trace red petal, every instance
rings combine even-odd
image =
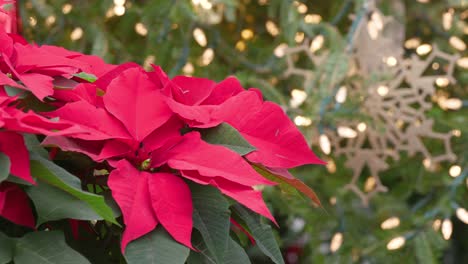
[[[150,175],[148,180],[153,209],[159,221],[174,239],[184,245],[190,248],[193,248],[191,244],[192,220],[192,214],[193,210],[190,190],[186,183],[179,177],[169,173],[155,173]]]
[[[122,211],[126,227],[122,237],[121,246],[122,253],[125,252],[126,247],[129,242],[138,238],[146,234],[154,229],[158,223],[157,219],[153,211],[151,199],[148,186],[148,177],[153,176],[147,172],[142,172],[133,167],[130,163],[125,160],[121,160],[116,164],[117,168],[110,173],[108,183],[109,187],[112,191],[112,195]]]
[[[46,146],[56,146],[65,151],[69,151],[82,153],[86,155],[92,159],[96,161],[100,161],[99,156],[102,150],[103,146],[103,141],[90,141],[77,139],[61,136],[50,136],[45,138],[41,145]]]
[[[170,89],[172,97],[175,101],[185,105],[191,105],[191,106],[200,104],[204,100],[209,96],[216,84],[214,81],[208,79],[183,76],[176,76],[172,81],[168,83],[164,89]]]
[[[184,123],[174,115],[174,116],[169,119],[165,124],[158,128],[145,138],[142,143],[144,150],[148,153],[161,147],[172,138],[177,138],[181,137],[180,131],[184,125]]]
[[[132,62],[128,62],[117,66],[108,72],[98,78],[93,84],[94,84],[101,89],[106,90],[108,85],[123,72],[131,68],[138,68],[141,66],[137,64]]]
[[[34,184],[35,183],[30,173],[29,153],[25,146],[23,136],[17,133],[11,132],[0,132],[0,151],[7,155],[10,159],[11,165],[10,173],[17,177]]]
[[[5,182],[0,184],[0,216],[1,216],[16,224],[34,228],[35,224],[35,220],[31,209],[29,200],[25,192],[15,184]]]
[[[271,185],[275,184],[264,178],[260,175],[237,153],[222,146],[212,145],[202,141],[198,132],[191,132],[183,136],[184,140],[172,149],[167,162],[171,168],[182,170],[197,170],[202,176],[214,177],[218,176],[237,183],[249,186],[258,185]]]
[[[122,122],[126,127],[129,132],[136,140],[141,141],[148,135],[167,121],[173,114],[164,101],[163,97],[159,91],[143,70],[139,68],[132,68],[123,72],[108,85],[107,91],[103,98],[106,109]]]
[[[236,95],[244,90],[242,86],[238,80],[234,77],[229,77],[224,80],[217,84],[216,84],[211,93],[203,102],[202,104],[205,105],[218,105],[224,102],[228,99]]]

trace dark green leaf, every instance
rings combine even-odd
[[[17,241],[15,249],[14,262],[17,264],[61,264],[65,263],[70,264],[83,264],[90,263],[87,259],[69,247],[65,242],[63,234],[57,231],[46,232],[37,232],[29,233]]]
[[[4,234],[0,232],[0,264],[3,264],[8,263],[12,260],[14,252],[14,240],[10,238]]]
[[[11,163],[9,157],[3,153],[0,153],[0,183],[3,181],[8,178],[10,170]]]
[[[160,226],[150,233],[132,242],[127,246],[126,251],[125,258],[129,264],[183,264],[189,256],[190,249],[180,244],[171,238],[167,232],[161,227]]]
[[[111,208],[107,205],[103,196],[90,193],[81,190],[81,184],[79,179],[62,168],[51,162],[37,155],[32,155],[31,168],[32,175],[43,181],[60,189],[87,203],[98,214],[104,219],[118,225]]]
[[[194,227],[199,230],[208,249],[217,263],[223,263],[224,253],[227,247],[229,238],[230,217],[229,204],[217,189],[211,187],[196,185],[191,186],[193,206],[193,219]]]
[[[89,206],[89,204],[66,192],[41,181],[38,181],[36,186],[29,187],[26,191],[34,204],[38,215],[37,224],[38,225],[48,221],[52,221],[67,218],[83,220],[99,220],[103,219]]]
[[[221,263],[226,264],[246,264],[251,263],[249,258],[244,249],[237,243],[231,238],[229,238],[228,242],[228,246],[225,253],[225,257],[223,262]]]
[[[255,150],[255,148],[243,138],[241,134],[232,126],[226,123],[222,123],[216,127],[204,130],[201,132],[203,140],[209,143],[224,146],[234,151],[243,156]]]
[[[26,91],[22,89],[14,87],[4,85],[6,86],[4,86],[5,92],[6,92],[8,96],[12,97],[17,96],[20,98],[24,98],[24,93],[26,93]]]
[[[74,76],[82,79],[92,83],[93,81],[94,83],[97,79],[97,77],[95,75],[84,72],[81,72],[77,74],[72,75]],[[102,41],[101,39],[100,41]]]
[[[240,205],[234,205],[234,208],[238,215],[240,216],[247,226],[256,243],[262,252],[268,256],[274,263],[279,264],[285,264],[283,259],[278,245],[270,226],[265,224],[261,223],[259,216]]]

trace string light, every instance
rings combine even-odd
[[[193,31],[193,36],[195,40],[201,47],[205,47],[207,44],[207,39],[205,34],[203,30],[199,28],[195,28]]]
[[[273,21],[269,20],[268,20],[265,25],[266,28],[268,33],[273,36],[277,36],[279,33],[279,29],[275,23]]]
[[[312,41],[310,45],[310,50],[311,52],[315,52],[322,48],[322,47],[324,43],[324,36],[322,35],[317,35]]]
[[[438,101],[437,101],[440,107],[445,110],[459,110],[463,105],[463,103],[461,99],[457,98],[448,98],[440,97]]]
[[[367,125],[364,123],[362,122],[357,125],[357,130],[361,132],[363,132],[367,129]]]
[[[398,227],[400,224],[400,219],[397,217],[390,217],[381,223],[381,228],[384,230],[392,229]]]
[[[274,51],[274,55],[279,58],[283,57],[285,55],[285,51],[288,46],[286,43],[281,43],[283,44],[280,44],[276,47]]]
[[[461,208],[461,207],[456,210],[456,215],[459,219],[461,221],[466,224],[468,224],[468,212],[465,208]]]
[[[338,232],[334,234],[331,240],[330,247],[330,251],[333,253],[337,251],[341,246],[343,242],[343,234],[340,232]]]
[[[321,134],[319,138],[319,145],[322,151],[327,155],[331,153],[331,143],[327,135],[323,134]]]
[[[294,123],[298,126],[310,126],[312,124],[312,120],[310,118],[302,116],[299,115],[294,118]]]
[[[453,225],[450,219],[444,219],[441,226],[441,230],[443,237],[445,240],[449,240],[451,237],[453,230]]]
[[[396,237],[389,241],[386,247],[387,247],[388,250],[396,250],[404,246],[406,239],[402,236],[398,236],[400,237]]]
[[[113,0],[114,5],[119,6],[121,6],[125,5],[126,0]]]
[[[407,40],[406,39],[404,46],[406,47],[404,48],[410,49],[414,49],[421,45],[421,40],[418,38],[411,38]]]
[[[29,16],[29,22],[30,26],[35,27],[37,24],[37,19],[35,17],[31,16],[30,18]]]
[[[293,89],[291,92],[291,96],[290,105],[292,108],[296,108],[300,106],[306,99],[307,98],[307,94],[305,91],[297,89]]]
[[[461,166],[457,165],[454,165],[449,168],[449,175],[454,178],[458,177],[461,173],[462,169]]]
[[[235,46],[236,49],[242,52],[246,49],[246,43],[243,41],[241,40],[237,42]]]
[[[126,10],[125,6],[119,5],[115,5],[113,9],[113,11],[115,14],[115,15],[119,16],[123,16],[125,14]]]
[[[432,64],[432,69],[437,70],[441,67],[440,66],[439,63],[435,62]]]
[[[357,132],[351,128],[346,126],[340,126],[337,128],[337,132],[340,137],[347,138],[355,138],[357,136]]]
[[[82,28],[80,27],[75,28],[72,32],[71,31],[70,38],[73,42],[74,41],[78,40],[82,38],[83,34],[84,33]]]
[[[249,29],[245,29],[241,31],[241,37],[245,40],[249,40],[253,38],[254,37],[254,33],[253,30]]]
[[[210,48],[207,48],[203,53],[199,62],[200,66],[206,66],[208,65],[213,61],[214,57],[214,50]]]
[[[45,20],[45,24],[48,26],[49,26],[53,25],[56,21],[56,17],[52,15],[48,16]]]
[[[450,11],[444,13],[442,17],[442,24],[445,31],[446,29],[446,31],[450,29],[452,25],[453,21],[453,9],[448,10]]]
[[[457,65],[460,67],[467,69],[468,67],[468,57],[463,57],[457,60]]]
[[[388,66],[393,67],[397,65],[398,61],[395,57],[391,56],[387,58],[386,59],[385,61]]]
[[[295,39],[296,43],[300,43],[304,40],[305,36],[304,32],[297,32],[295,35]]]
[[[431,52],[432,48],[433,47],[429,44],[423,44],[419,45],[416,49],[416,53],[421,56],[425,55]]]
[[[142,36],[146,36],[148,34],[148,30],[144,24],[140,22],[139,22],[135,24],[135,30],[137,33],[138,34]]]
[[[297,9],[300,14],[304,14],[307,13],[308,9],[308,8],[305,4],[301,3],[299,5],[298,3]]]
[[[331,205],[336,205],[337,199],[335,196],[330,197],[330,200],[329,201]]]
[[[364,190],[367,192],[369,192],[375,189],[376,184],[376,180],[375,177],[371,176],[367,178],[365,183],[364,186]]]
[[[151,55],[147,56],[144,62],[143,66],[146,70],[150,70],[152,68],[151,64],[154,64],[155,60],[156,59],[154,55]]]
[[[378,94],[383,97],[387,95],[389,93],[389,89],[388,86],[383,85],[379,85],[381,86],[378,86],[377,91]]]
[[[191,62],[187,62],[182,69],[182,70],[184,74],[185,75],[189,75],[187,76],[193,75],[193,74],[195,70],[193,64]]]
[[[432,225],[433,230],[437,232],[440,229],[442,222],[440,219],[436,219],[436,221],[435,219]]]
[[[64,4],[62,7],[62,13],[66,15],[67,14],[68,14],[72,11],[73,7],[71,4],[67,3],[68,4]]]
[[[440,87],[445,87],[449,85],[450,83],[449,79],[444,77],[440,77],[436,79],[436,85]]]
[[[333,159],[331,159],[327,160],[327,162],[326,167],[328,172],[331,173],[335,173],[336,171],[336,164]]]
[[[335,101],[338,103],[344,103],[346,101],[347,95],[347,90],[346,86],[341,86],[338,90],[335,96]]]
[[[449,42],[451,46],[460,51],[464,51],[466,49],[466,45],[465,42],[456,36],[452,36],[449,38]]]
[[[367,24],[367,30],[370,37],[370,38],[374,40],[377,39],[380,32],[383,28],[383,21],[381,16],[380,13],[376,12],[373,12]]]
[[[460,137],[461,135],[461,130],[457,129],[455,129],[451,131],[451,134],[456,137]]]
[[[307,14],[304,18],[304,22],[310,24],[317,24],[321,22],[322,18],[320,15],[316,14]]]

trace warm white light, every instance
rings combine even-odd
[[[340,137],[347,138],[355,138],[357,136],[357,132],[351,128],[346,126],[340,126],[337,128],[337,132]]]
[[[375,177],[371,176],[367,178],[364,184],[364,188],[365,192],[369,192],[375,189],[376,183],[376,181]]]
[[[202,66],[206,66],[210,64],[214,58],[214,50],[210,48],[207,48],[203,53],[201,57],[200,64]]]
[[[343,234],[340,232],[338,232],[334,234],[331,240],[330,247],[330,251],[333,253],[337,251],[341,246],[343,242]]]
[[[466,48],[466,43],[462,40],[456,36],[452,36],[449,38],[449,42],[451,46],[460,51],[464,51]]]
[[[80,27],[75,28],[72,32],[71,31],[70,38],[73,42],[74,41],[81,39],[84,33],[83,29]]]
[[[319,136],[319,145],[322,151],[327,155],[331,153],[331,143],[327,135],[323,134]]]
[[[456,210],[456,214],[459,219],[466,224],[468,224],[468,211],[464,208],[459,208]]]
[[[284,56],[285,55],[285,51],[288,46],[286,43],[281,43],[283,44],[280,44],[275,48],[274,53],[275,56],[280,58]]]
[[[296,89],[293,89],[291,92],[291,96],[290,105],[292,108],[296,108],[300,106],[306,99],[307,98],[307,94],[305,91]]]
[[[67,3],[68,4],[64,4],[62,7],[62,13],[64,14],[68,14],[72,11],[73,7],[71,4]]]
[[[468,57],[463,57],[457,60],[457,65],[460,67],[467,69],[468,67]]]
[[[241,52],[245,50],[247,46],[246,47],[246,43],[242,40],[240,40],[236,43],[235,48],[240,51],[241,51]]]
[[[367,24],[367,28],[370,38],[374,40],[377,39],[380,32],[383,28],[383,23],[381,15],[377,12],[373,12],[370,19]]]
[[[127,9],[123,6],[115,5],[113,9],[113,10],[115,14],[115,15],[119,16],[123,16],[125,14],[126,10]]]
[[[381,228],[385,230],[392,229],[398,227],[400,224],[400,219],[397,217],[390,217],[381,223]]]
[[[48,27],[49,26],[53,25],[56,21],[56,17],[52,15],[51,15],[47,17],[45,21],[45,23]]]
[[[298,126],[310,126],[312,124],[312,120],[310,118],[302,116],[296,116],[294,119],[294,123]]]
[[[335,173],[336,171],[336,164],[333,159],[331,159],[327,160],[327,162],[326,167],[329,173]]]
[[[462,170],[461,166],[457,165],[454,165],[449,168],[449,175],[454,178],[459,176],[460,175]]]
[[[323,44],[324,44],[324,40],[325,40],[323,35],[317,35],[312,41],[310,45],[310,51],[315,52],[322,48]]]
[[[451,236],[453,231],[453,227],[452,223],[450,219],[444,219],[442,223],[441,230],[443,237],[445,240],[449,240]]]
[[[425,55],[431,52],[432,48],[433,47],[429,44],[423,44],[419,45],[416,49],[416,53],[421,56]]]
[[[202,8],[208,10],[212,8],[213,6],[213,5],[210,1],[206,0],[199,0],[199,3]]]
[[[114,4],[115,5],[119,6],[123,6],[125,4],[126,0],[113,0]]]
[[[273,21],[269,20],[268,20],[265,25],[266,28],[270,35],[275,36],[277,36],[279,33],[279,29],[275,23]]]
[[[200,46],[205,47],[207,44],[207,39],[205,34],[203,30],[199,28],[195,28],[193,32],[193,36],[195,40]]]
[[[253,30],[249,29],[245,29],[241,31],[241,37],[246,40],[252,39],[254,37],[254,33]]]
[[[434,231],[438,231],[440,229],[442,222],[440,219],[435,219],[437,220],[434,220],[432,227],[434,230]]]
[[[29,24],[33,27],[35,27],[37,24],[37,19],[35,17],[31,16],[30,18],[29,16]]]
[[[396,237],[389,241],[389,243],[387,245],[387,249],[390,250],[395,250],[400,248],[404,246],[406,239],[402,236],[398,236],[400,237]]]
[[[333,196],[332,197],[331,196],[329,201],[331,205],[335,205],[337,201],[337,198]]]
[[[449,12],[445,12],[442,17],[442,24],[445,31],[446,29],[446,31],[450,29],[452,25],[453,19],[453,12],[447,11]]]
[[[440,77],[436,79],[436,85],[440,87],[445,87],[449,85],[450,83],[449,79],[444,77]]]
[[[392,56],[388,57],[386,60],[386,64],[391,67],[392,67],[396,66],[398,62],[396,58]]]
[[[308,7],[305,4],[301,3],[297,6],[297,9],[300,14],[304,14],[308,11]]]
[[[346,101],[347,95],[347,90],[346,86],[341,86],[338,90],[335,96],[335,99],[337,103],[344,103]]]
[[[146,70],[151,70],[152,68],[151,64],[155,64],[154,63],[156,59],[156,57],[154,55],[150,55],[146,57],[144,62],[143,65]]]
[[[304,18],[305,23],[312,24],[317,24],[321,22],[322,18],[320,15],[316,14],[307,14]]]
[[[405,44],[405,48],[410,49],[414,49],[418,47],[421,43],[421,40],[418,38],[411,38],[407,40],[406,39],[404,46]]]
[[[357,127],[358,131],[363,132],[367,129],[367,125],[364,123],[362,122],[358,124]]]
[[[142,36],[146,36],[148,34],[148,30],[144,24],[140,22],[139,22],[135,24],[135,30],[137,33],[138,34]]]
[[[382,97],[387,95],[389,91],[389,88],[388,87],[384,85],[380,85],[379,87],[378,85],[377,92],[381,97],[382,95]]]
[[[295,39],[296,43],[300,43],[304,40],[305,36],[304,32],[297,32],[295,35]]]
[[[460,109],[463,105],[463,103],[461,99],[457,98],[441,98],[438,102],[439,106],[443,109],[456,110]]]
[[[191,75],[193,74],[195,69],[194,68],[193,64],[189,62],[187,62],[182,69],[183,73],[186,75]]]
[[[451,134],[456,137],[460,137],[461,135],[461,130],[457,129],[455,129],[451,131]]]

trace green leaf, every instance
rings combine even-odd
[[[196,185],[195,184],[191,186],[193,209],[193,219],[194,227],[199,230],[208,249],[217,263],[223,263],[224,256],[228,243],[229,238],[230,218],[229,204],[217,189],[211,187]]]
[[[119,225],[115,218],[111,208],[107,205],[103,196],[90,193],[81,190],[81,183],[79,179],[62,168],[51,162],[37,155],[31,155],[31,171],[32,175],[43,181],[60,189],[87,203],[92,209],[104,219],[117,225]]]
[[[0,153],[0,183],[3,181],[8,178],[10,170],[11,163],[9,157],[3,153]]]
[[[35,206],[38,215],[37,224],[38,225],[48,221],[52,221],[67,218],[83,220],[101,220],[102,218],[84,201],[62,190],[47,184],[41,181],[37,181],[37,185],[26,189],[27,194],[32,200]]]
[[[23,98],[26,96],[24,95],[26,92],[26,91],[22,89],[10,86],[4,85],[5,92],[6,92],[8,96],[13,97],[17,96],[22,99]]]
[[[0,232],[0,264],[8,263],[13,259],[14,251],[14,240],[10,238],[4,234]]]
[[[237,243],[231,238],[229,238],[228,242],[228,246],[225,253],[225,257],[223,262],[221,263],[226,264],[246,264],[251,263],[249,258],[244,249]]]
[[[184,264],[189,255],[190,249],[180,244],[171,238],[167,232],[160,226],[150,233],[132,242],[127,246],[126,251],[125,258],[128,264],[138,264],[142,263],[147,264]]]
[[[251,234],[255,240],[257,245],[263,253],[269,257],[274,263],[279,264],[285,264],[278,245],[274,235],[270,226],[265,224],[261,223],[259,216],[252,212],[248,210],[238,204],[233,206],[234,209],[239,216],[240,216],[247,226]]]
[[[241,134],[233,127],[227,123],[223,123],[213,128],[207,129],[201,131],[202,137],[206,142],[217,145],[221,145],[226,147],[234,151],[243,156],[255,150],[255,148],[243,138]]]
[[[98,78],[94,75],[89,73],[83,72],[79,72],[81,73],[73,74],[73,76],[74,76],[82,79],[92,83],[96,81],[97,79]]]
[[[15,249],[14,262],[16,264],[32,264],[30,263],[39,264],[83,264],[90,263],[88,260],[77,252],[71,249],[65,242],[63,234],[58,231],[47,231],[43,232],[35,232],[29,233],[17,241]]]

